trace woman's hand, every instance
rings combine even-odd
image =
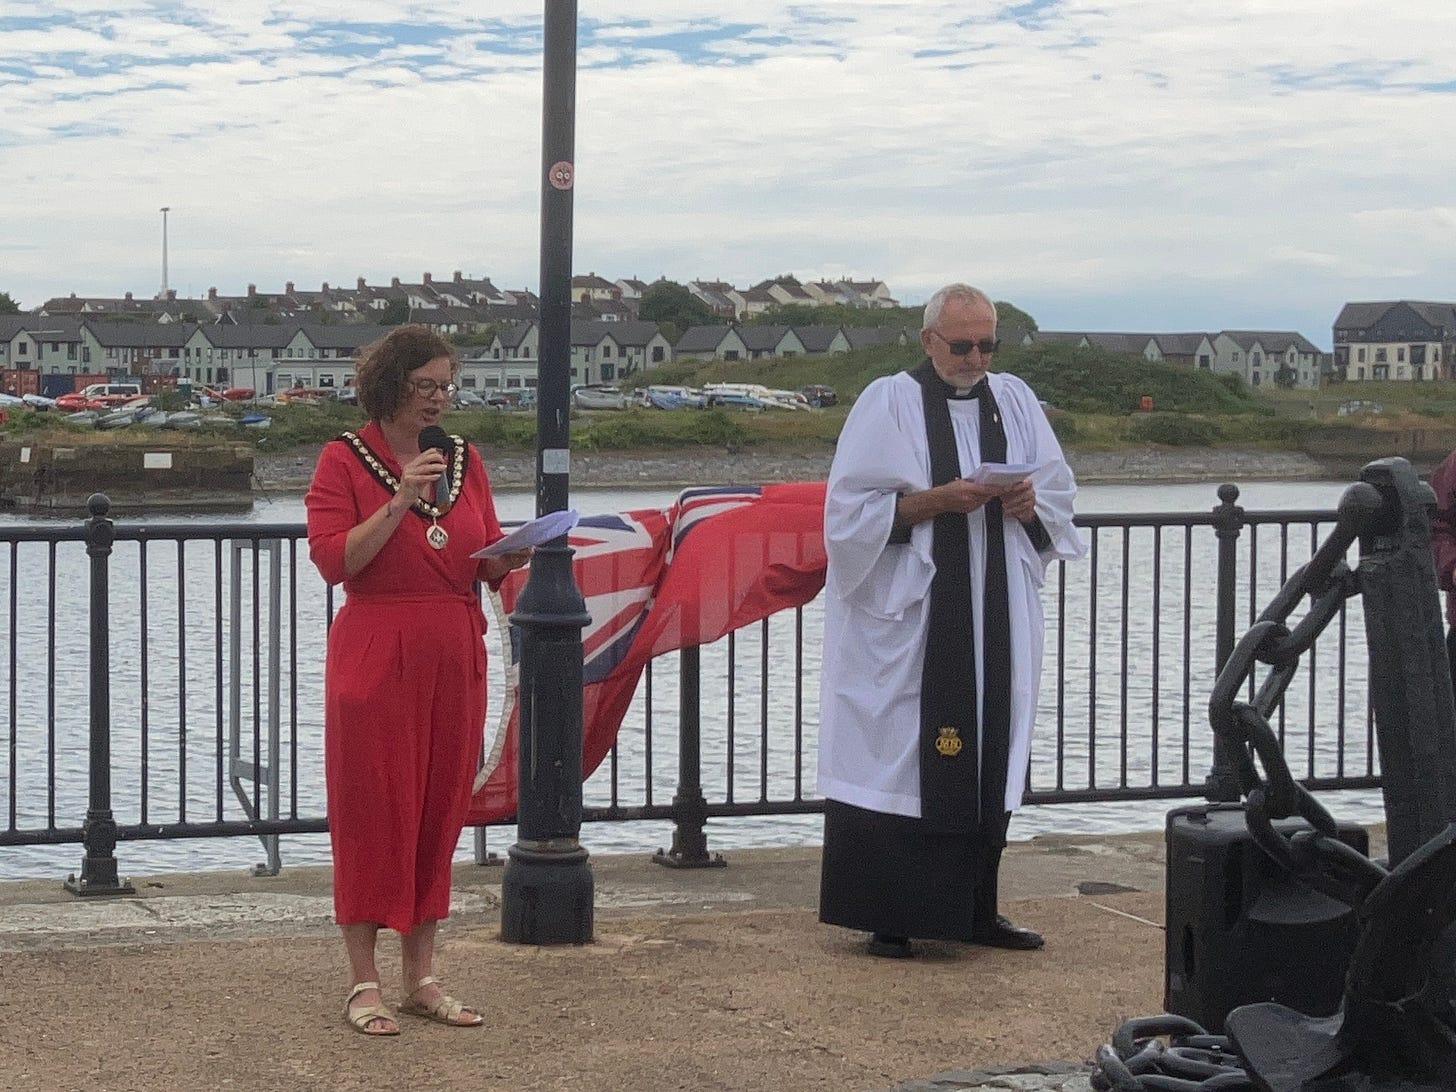
[[[485,560],[483,567],[483,574],[486,580],[491,581],[499,580],[512,571],[525,565],[531,560],[534,550],[530,547],[502,554]]]
[[[398,495],[406,507],[418,500],[432,500],[435,484],[447,469],[447,463],[443,453],[439,449],[431,448],[422,452],[404,465]]]

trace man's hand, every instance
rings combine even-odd
[[[957,479],[945,484],[902,496],[897,505],[897,518],[905,525],[918,524],[947,512],[970,513],[982,507],[991,500],[1006,493],[1005,487],[991,486]]]
[[[1036,495],[1033,482],[1028,478],[1009,488],[1002,495],[1003,510],[1009,516],[1023,523],[1031,521],[1035,516]]]

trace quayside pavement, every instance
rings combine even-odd
[[[0,883],[0,1090],[302,1090],[405,1089],[803,1092],[949,1092],[972,1088],[1086,1089],[1085,1063],[1123,1018],[1162,1011],[1163,837],[1155,835],[1043,836],[1010,847],[1003,868],[1003,903],[1009,917],[1045,932],[1047,947],[1032,954],[923,942],[912,960],[880,960],[864,955],[862,936],[817,923],[818,847],[729,851],[727,868],[669,871],[642,855],[594,857],[596,941],[584,946],[539,947],[504,944],[498,937],[500,867],[457,866],[454,916],[442,930],[437,971],[454,994],[484,1008],[484,1029],[453,1029],[406,1017],[400,1037],[369,1040],[346,1027],[341,1015],[348,974],[332,918],[328,868],[295,868],[268,879],[230,872],[134,878],[134,899],[75,899],[57,881]],[[398,944],[384,942],[381,971],[390,1002],[399,995]]]

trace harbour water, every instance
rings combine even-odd
[[[1048,642],[1032,787],[1184,779],[1184,762],[1198,783],[1212,760],[1206,709],[1214,628],[1211,584],[1183,603],[1184,570],[1212,573],[1212,530],[1200,527],[1155,541],[1153,533],[1098,537],[1096,557],[1048,575]],[[267,718],[269,666],[251,643],[268,618],[238,618],[237,664],[223,619],[235,623],[221,588],[233,563],[223,546],[119,543],[111,563],[113,804],[119,823],[243,817],[216,756],[238,707],[244,757],[266,753],[256,725]],[[19,551],[13,568],[20,593],[15,648],[0,647],[0,662],[17,664],[0,697],[0,786],[0,810],[18,827],[79,825],[87,800],[86,560],[80,544],[59,544],[57,570],[72,574],[49,595],[45,551]],[[758,799],[762,772],[772,799],[813,795],[820,614],[817,601],[804,609],[803,686],[796,687],[791,666],[759,677],[762,659],[792,666],[796,633],[791,612],[702,650],[703,778],[708,799]],[[240,555],[236,571],[243,604],[273,581],[297,590],[296,615],[283,618],[283,703],[292,687],[299,699],[283,715],[284,773],[297,769],[297,814],[322,815],[321,704],[325,591],[301,549],[295,557],[285,549],[275,578],[264,555]],[[672,655],[657,664],[624,722],[616,754],[586,784],[586,803],[669,801],[676,785],[677,665]],[[128,874],[249,867],[262,858],[256,838],[121,843],[117,857]],[[1043,831],[1110,832],[1160,827],[1168,802],[1032,806],[1017,813],[1011,837],[1025,839]],[[1078,501],[1082,513],[1206,512],[1217,503],[1215,485],[1086,486]],[[818,842],[818,815],[711,821],[707,829],[711,849]],[[1248,510],[1332,509],[1349,482],[1256,482],[1241,487],[1240,503]],[[0,879],[63,876],[80,863],[79,845],[0,848]],[[671,843],[669,823],[588,823],[582,840],[594,852],[648,852]],[[1264,542],[1246,579],[1248,601],[1262,606],[1312,547],[1308,534],[1279,550]],[[1356,603],[1348,620],[1350,658],[1339,681],[1339,712],[1365,736],[1363,633]],[[603,490],[575,493],[572,504],[587,514],[669,506],[677,490]],[[1288,721],[1330,717],[1332,680],[1315,670],[1289,690]],[[296,835],[282,841],[283,866],[328,862],[326,835]],[[302,523],[300,496],[263,500],[239,522]],[[1379,794],[1335,794],[1326,801],[1342,818],[1380,819]],[[492,627],[492,698],[487,737],[498,730],[502,626]],[[534,494],[502,491],[497,501],[503,520],[532,516]],[[1136,574],[1120,601],[1093,601],[1091,584],[1117,589],[1124,571]],[[1322,744],[1305,758],[1321,773],[1338,758]],[[515,836],[511,827],[489,832],[490,848],[503,849]],[[1359,743],[1346,742],[1346,762],[1367,762]],[[238,675],[236,694],[212,681]],[[737,712],[731,743],[725,712],[730,703]],[[142,523],[187,523],[171,513]],[[474,838],[467,831],[459,854],[469,856]],[[803,729],[803,751],[794,748],[795,725]]]

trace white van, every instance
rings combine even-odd
[[[142,393],[140,384],[134,383],[101,383],[86,386],[81,393],[88,399],[97,400],[106,399],[119,401],[139,397]]]

